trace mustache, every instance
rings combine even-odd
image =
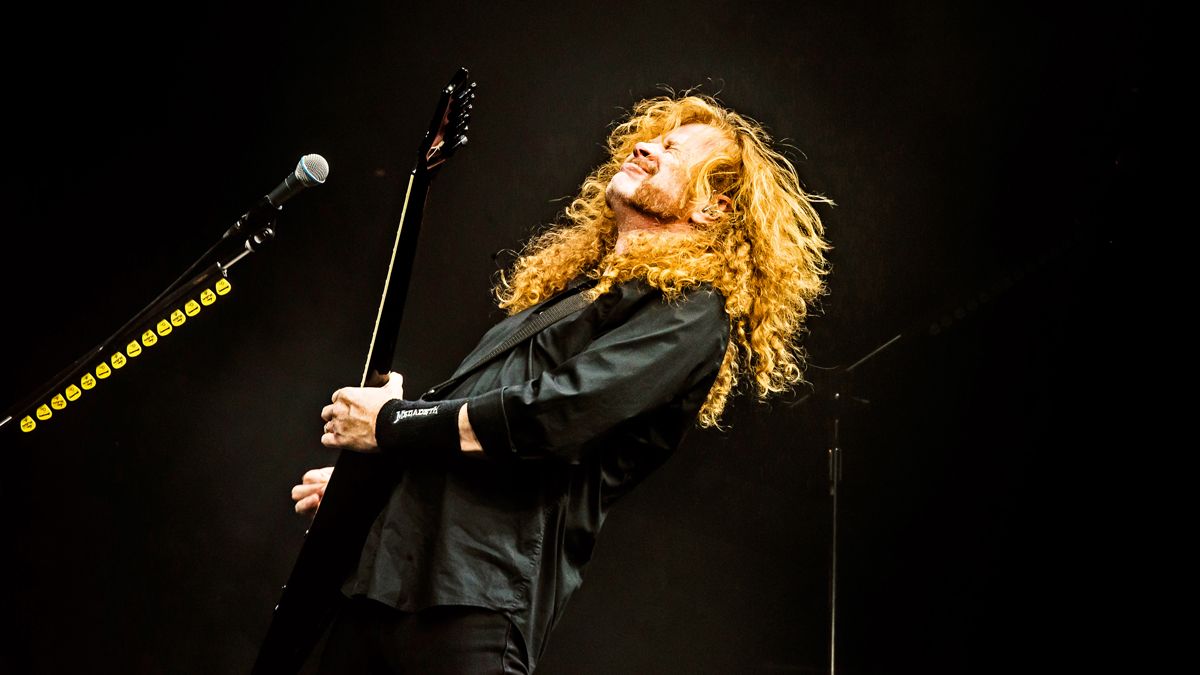
[[[644,171],[649,175],[654,175],[657,171],[656,167],[648,163],[643,162],[634,157],[631,157],[626,159],[623,163],[627,163],[635,165]]]

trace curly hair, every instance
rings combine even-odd
[[[587,177],[558,224],[531,238],[507,274],[502,272],[493,291],[501,308],[513,314],[548,298],[582,274],[596,280],[591,299],[628,280],[639,279],[662,292],[667,301],[678,300],[687,289],[707,283],[724,295],[731,338],[715,381],[697,417],[700,427],[718,426],[729,397],[747,373],[759,400],[789,390],[803,380],[804,353],[799,341],[808,312],[825,289],[828,244],[814,203],[834,203],[825,197],[804,192],[792,162],[772,148],[772,139],[758,122],[728,109],[709,96],[656,97],[638,102],[627,119],[614,127],[607,140],[609,159]],[[657,241],[652,237],[634,238],[622,253],[616,253],[617,229],[614,213],[606,201],[606,187],[639,142],[648,141],[690,122],[715,126],[730,142],[699,163],[690,178],[690,196],[707,202],[718,194],[729,198],[729,210],[713,223],[700,226],[684,240]]]

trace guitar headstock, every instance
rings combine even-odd
[[[443,89],[430,126],[422,142],[418,155],[415,172],[432,176],[457,150],[467,143],[468,124],[475,94],[476,83],[469,80],[469,72],[464,68],[460,68]]]

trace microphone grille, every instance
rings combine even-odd
[[[328,163],[325,158],[318,154],[309,154],[303,156],[296,167],[295,176],[299,180],[307,187],[322,184],[327,178],[329,171]]]

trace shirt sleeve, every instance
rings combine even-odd
[[[470,398],[467,417],[487,456],[499,460],[555,458],[574,463],[581,460],[590,442],[606,434],[622,423],[675,402],[698,383],[709,382],[721,364],[730,335],[723,296],[708,287],[693,289],[677,300],[667,303],[659,291],[636,282],[619,286],[599,325],[596,338],[581,352],[530,380]]]

